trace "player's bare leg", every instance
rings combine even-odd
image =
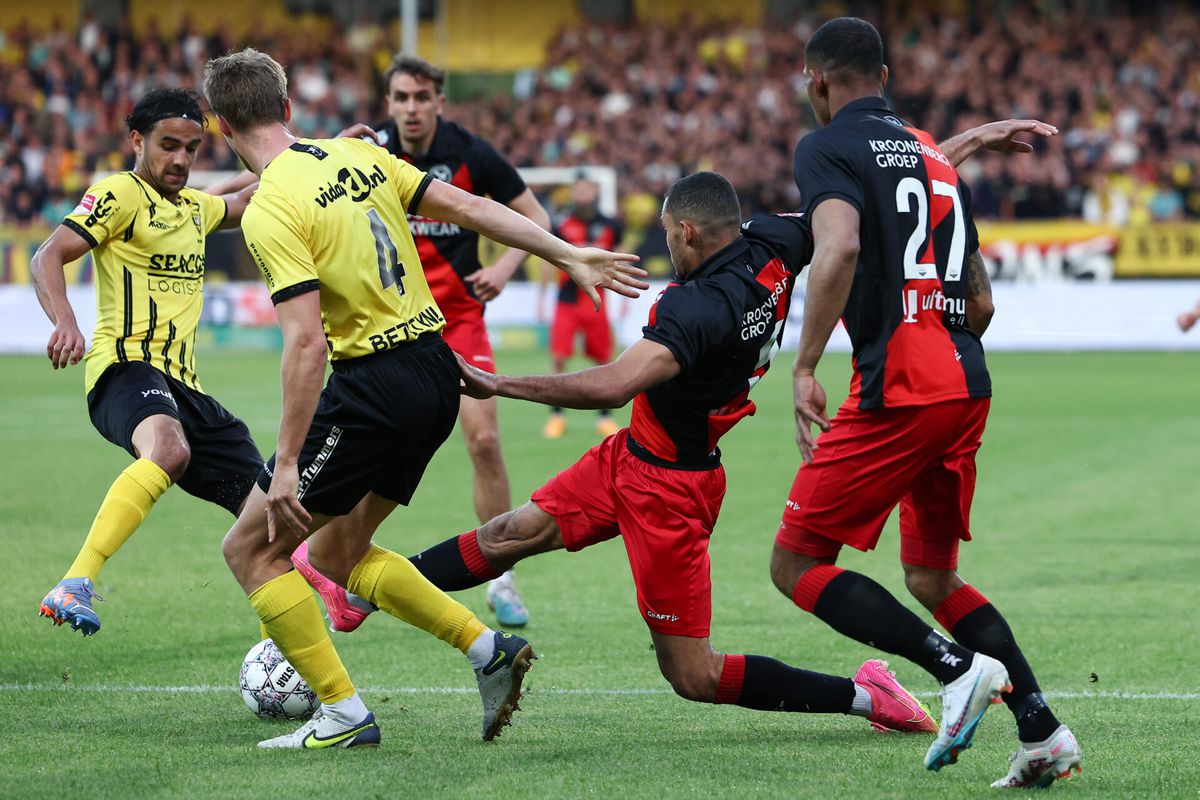
[[[459,591],[480,585],[496,577],[522,559],[539,553],[562,549],[564,545],[561,532],[555,519],[532,502],[527,502],[519,508],[502,514],[479,527],[429,548],[410,559],[426,578],[443,591]]]
[[[467,448],[473,467],[473,497],[477,518],[483,523],[511,509],[511,493],[506,467],[501,450],[496,398],[480,400],[464,396],[460,402],[459,418]],[[528,623],[528,612],[517,591],[512,571],[508,570],[488,584],[487,601],[504,627],[521,627]]]
[[[680,697],[697,702],[739,705],[753,710],[849,714],[866,717],[877,729],[929,733],[936,730],[936,724],[920,702],[903,688],[886,668],[886,662],[868,661],[853,680],[795,668],[768,657],[754,655],[726,654],[714,651],[708,638],[671,635],[650,631],[661,673]]]
[[[935,770],[956,761],[959,753],[972,745],[974,733],[983,714],[1009,684],[1003,663],[945,638],[900,603],[885,588],[867,576],[835,567],[837,547],[832,547],[828,555],[807,555],[793,552],[776,544],[771,559],[771,578],[779,590],[802,609],[814,614],[839,632],[862,643],[904,657],[925,669],[942,684],[942,729],[926,757],[925,767]],[[821,537],[809,535],[805,540],[819,546]]]
[[[1034,675],[1005,619],[983,595],[968,584],[954,571],[904,563],[905,583],[909,591],[943,626],[960,643],[1000,661],[1007,669],[1012,689],[1001,696],[1016,719],[1020,746],[1007,776],[995,782],[994,786],[1005,788],[1043,787],[1080,769],[1081,751],[1069,728],[1061,724],[1049,707]]]
[[[102,625],[91,601],[102,599],[94,592],[94,583],[103,565],[128,539],[142,523],[158,499],[186,471],[190,458],[190,450],[180,421],[168,414],[154,414],[137,423],[130,440],[138,459],[118,476],[104,498],[80,551],[58,585],[47,594],[40,604],[39,613],[58,625],[68,623],[86,636],[97,632]]]

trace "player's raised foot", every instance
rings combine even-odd
[[[486,593],[488,606],[496,615],[498,623],[503,627],[523,627],[528,623],[529,614],[516,589],[512,571],[510,570],[488,583]]]
[[[69,578],[63,580],[44,597],[39,608],[39,614],[50,619],[57,626],[68,622],[74,630],[80,630],[85,637],[95,633],[101,628],[101,622],[92,605],[93,600],[99,601],[104,599],[96,594],[92,580],[88,578]]]
[[[381,738],[381,733],[372,713],[368,713],[363,719],[352,725],[342,723],[326,713],[323,708],[318,708],[314,715],[297,730],[285,735],[261,741],[256,745],[261,749],[318,749],[335,747],[344,748],[379,745]]]
[[[552,413],[543,429],[543,437],[549,439],[559,439],[564,435],[566,428],[566,421],[565,416],[561,413]]]
[[[1000,693],[1011,690],[1006,667],[997,660],[977,652],[968,670],[956,680],[944,685],[940,693],[942,704],[942,723],[937,738],[927,753],[924,763],[927,769],[936,771],[957,761],[959,753],[971,746],[977,728],[984,714],[992,704],[1001,702]]]
[[[1072,772],[1081,773],[1081,749],[1072,733],[1066,725],[1060,725],[1050,737],[1040,742],[1029,743],[1021,742],[1019,749],[1010,757],[1011,765],[1007,776],[990,784],[995,788],[1048,788],[1057,779],[1069,778]]]
[[[306,580],[319,594],[324,602],[332,631],[351,632],[357,629],[367,617],[376,609],[366,601],[349,595],[345,589],[323,575],[310,564],[307,557],[308,545],[307,541],[301,543],[292,554],[291,559],[293,564]]]
[[[887,661],[872,659],[863,663],[853,678],[854,683],[864,688],[870,696],[872,709],[868,721],[877,732],[937,733],[938,724],[925,706],[898,682]]]
[[[483,707],[482,739],[489,742],[498,735],[503,727],[510,724],[513,713],[519,709],[518,703],[522,695],[521,687],[525,674],[531,667],[531,662],[536,656],[530,644],[521,637],[505,632],[494,632],[494,652],[487,666],[475,670]]]
[[[620,431],[620,426],[609,416],[599,417],[596,423],[596,429],[597,433],[606,438],[610,436],[614,435]]]

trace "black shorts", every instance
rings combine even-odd
[[[93,426],[108,440],[137,457],[131,439],[136,426],[151,415],[164,414],[180,421],[191,454],[188,467],[177,483],[187,493],[216,504],[235,514],[250,490],[262,466],[262,457],[246,425],[210,396],[191,388],[144,362],[127,362],[112,365],[104,372],[86,399]]]
[[[460,375],[453,353],[440,335],[428,334],[398,348],[353,359],[333,361],[333,373],[323,391],[298,461],[300,475],[299,498],[307,511],[332,516],[348,514],[368,492],[407,506],[431,458],[453,429],[458,414]],[[273,455],[259,475],[258,486],[268,492],[275,461]]]

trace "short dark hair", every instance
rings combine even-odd
[[[706,171],[692,174],[678,180],[669,188],[664,202],[663,211],[680,221],[685,219],[694,223],[705,233],[724,231],[740,226],[741,207],[738,196],[733,186],[720,174]]]
[[[198,95],[191,90],[159,88],[150,91],[137,102],[132,111],[125,119],[128,129],[146,135],[160,120],[172,118],[181,118],[194,120],[203,127],[206,123],[206,119],[200,108]]]
[[[445,71],[427,61],[416,56],[404,54],[396,54],[385,73],[384,78],[385,91],[390,91],[390,84],[393,77],[397,74],[405,74],[433,82],[438,95],[442,94],[446,75]]]
[[[806,64],[831,73],[842,73],[859,77],[878,78],[884,64],[882,39],[877,29],[868,21],[854,17],[840,17],[827,22],[817,29],[808,42],[805,51]]]

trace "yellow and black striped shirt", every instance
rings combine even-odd
[[[195,370],[195,335],[201,312],[205,262],[205,236],[220,226],[228,212],[222,198],[184,188],[176,204],[165,199],[155,188],[132,172],[122,172],[104,179],[89,188],[77,207],[62,223],[84,238],[93,249],[96,277],[97,323],[86,358],[85,390],[90,392],[103,372],[114,363],[142,361],[202,392]]]

